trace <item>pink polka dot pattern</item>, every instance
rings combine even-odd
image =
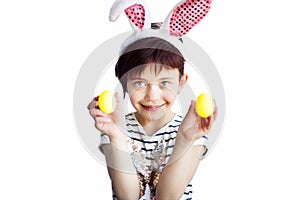
[[[145,17],[145,11],[144,7],[140,4],[135,4],[125,9],[125,12],[131,22],[136,25],[139,29],[142,29],[144,25]]]
[[[170,19],[170,23],[169,26],[170,30],[170,34],[174,36],[181,36],[185,34],[194,26],[201,21],[203,17],[205,17],[208,12],[209,11],[212,0],[187,0],[176,8],[173,12],[173,13]]]

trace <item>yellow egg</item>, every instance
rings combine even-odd
[[[115,100],[115,99],[112,92],[108,90],[106,90],[102,92],[99,96],[98,101],[99,107],[105,114],[109,114],[113,112],[115,108],[116,103]]]
[[[214,104],[213,100],[208,94],[204,93],[203,93],[199,95],[196,101],[196,103],[195,108],[196,112],[200,117],[205,118],[209,117],[214,111]]]

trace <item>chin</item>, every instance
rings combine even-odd
[[[137,108],[138,113],[145,119],[150,120],[158,120],[167,117],[168,114],[173,113],[170,108],[165,103],[164,105],[158,108],[149,108],[141,106],[140,105],[138,110]]]

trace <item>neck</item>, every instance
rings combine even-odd
[[[159,119],[155,120],[146,120],[141,117],[136,111],[135,113],[136,119],[137,119],[139,123],[143,128],[146,133],[146,134],[150,136],[154,134],[163,127],[167,124],[173,119],[174,115],[173,111],[163,116]]]

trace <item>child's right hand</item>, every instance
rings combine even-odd
[[[89,104],[88,107],[90,115],[92,116],[95,122],[95,127],[109,136],[111,140],[115,139],[116,138],[124,136],[125,130],[125,119],[124,114],[123,103],[120,97],[117,93],[115,93],[116,103],[116,107],[114,111],[110,114],[106,114],[99,109],[98,100],[99,95],[93,99]]]

